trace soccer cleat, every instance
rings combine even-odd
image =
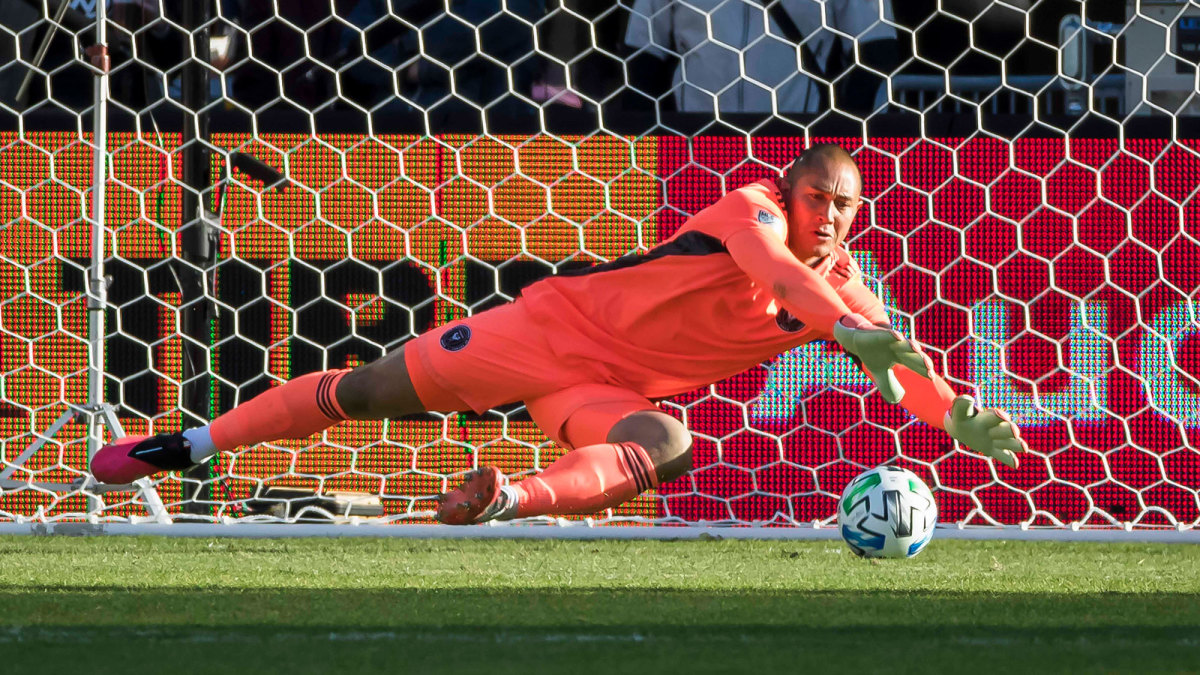
[[[458,488],[442,494],[438,498],[437,519],[442,523],[454,525],[463,525],[480,523],[497,518],[510,508],[510,498],[501,488],[503,478],[499,471],[492,467],[482,467],[467,473],[463,482]]]
[[[187,469],[195,465],[191,458],[191,444],[180,434],[152,436],[127,436],[103,447],[94,455],[90,463],[91,474],[100,482],[114,484],[125,484],[146,476],[163,471]]]

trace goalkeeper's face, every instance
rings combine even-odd
[[[844,241],[861,204],[861,176],[851,161],[826,160],[814,163],[796,174],[783,195],[788,216],[788,245],[797,258],[806,264],[813,265],[832,253],[835,247]]]

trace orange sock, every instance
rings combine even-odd
[[[281,439],[304,438],[346,419],[346,415],[336,400],[335,391],[340,379],[350,371],[345,369],[306,374],[270,389],[219,417],[210,424],[209,429],[215,450],[226,451],[240,446]]]
[[[588,514],[618,505],[658,485],[658,478],[651,459],[640,445],[633,443],[588,445],[569,452],[538,475],[524,480],[511,486],[518,497],[517,518],[549,514]]]

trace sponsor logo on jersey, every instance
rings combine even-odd
[[[786,332],[799,332],[805,329],[806,325],[800,320],[791,315],[786,309],[780,308],[775,317],[778,327]]]
[[[773,214],[764,209],[760,209],[757,214],[757,219],[759,223],[769,225],[779,224],[779,218]]]
[[[445,350],[453,352],[459,351],[466,347],[470,340],[471,334],[470,328],[464,325],[459,325],[449,330],[442,335],[440,339],[440,344]]]

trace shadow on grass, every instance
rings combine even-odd
[[[260,673],[421,672],[483,668],[487,675],[538,672],[747,672],[773,669],[830,672],[853,669],[926,672],[968,667],[975,671],[1077,672],[1081,670],[1186,671],[1200,666],[1200,596],[1188,593],[1123,594],[905,593],[842,591],[735,592],[577,588],[535,590],[437,589],[315,589],[107,587],[26,588],[0,586],[0,643],[14,672],[73,672],[82,658],[102,672],[129,672],[141,660],[170,662],[175,673]]]

